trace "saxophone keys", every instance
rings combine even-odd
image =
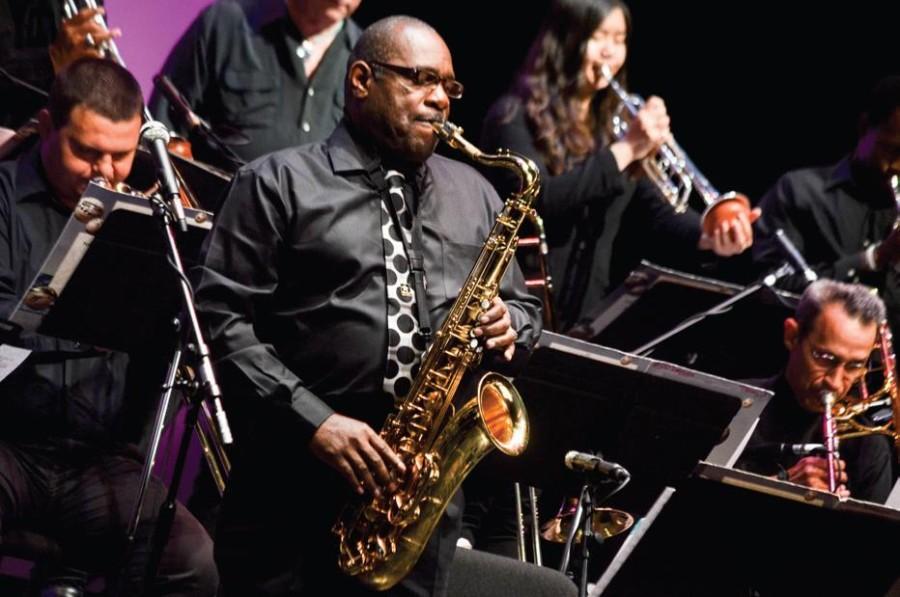
[[[489,309],[491,305],[491,301],[487,299],[482,299],[480,303],[480,306],[483,311],[485,311]]]

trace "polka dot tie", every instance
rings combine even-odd
[[[386,173],[386,179],[389,185],[389,199],[400,225],[398,229],[386,203],[382,201],[382,229],[386,276],[387,322],[388,333],[387,358],[383,387],[385,392],[396,399],[403,399],[408,393],[418,369],[419,358],[424,350],[424,340],[420,332],[414,309],[416,297],[404,244],[399,234],[404,235],[407,245],[411,245],[412,216],[404,201],[403,175],[396,171],[391,170]]]

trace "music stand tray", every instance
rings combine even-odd
[[[685,365],[689,367],[731,379],[768,377],[777,371],[784,363],[782,332],[784,319],[792,315],[798,296],[787,292],[767,289],[756,293],[733,305],[728,312],[709,317],[660,344],[651,354],[655,358]],[[583,321],[572,330],[572,335],[626,351],[631,351],[670,330],[687,318],[712,307],[744,290],[742,286],[664,268],[645,261]]]
[[[517,479],[542,487],[577,485],[582,480],[563,466],[565,452],[570,450],[602,452],[604,458],[620,463],[631,472],[633,486],[643,486],[653,497],[667,484],[689,476],[700,459],[710,456],[727,465],[739,454],[755,427],[756,417],[736,417],[742,410],[761,411],[771,396],[771,392],[660,361],[636,356],[559,334],[543,332],[526,367],[514,382],[525,402],[531,427],[529,446],[521,456],[514,458],[497,456]],[[731,444],[725,451],[715,449],[726,434]]]
[[[161,224],[148,199],[115,191],[90,183],[30,287],[20,300],[10,319],[26,331],[126,352],[136,349],[170,348],[173,338],[172,317],[177,314],[181,302],[178,277],[167,261]],[[180,240],[183,260],[187,263],[196,262],[203,237],[212,225],[212,216],[206,211],[184,208],[189,230]]]
[[[891,548],[900,540],[900,511],[876,504],[852,499],[842,500],[832,494],[738,470],[701,462],[693,476],[677,486],[653,520],[643,522],[642,537],[599,580],[590,596],[658,595],[663,596],[724,596],[753,594],[787,596],[852,595],[884,595],[900,578],[900,562]]]

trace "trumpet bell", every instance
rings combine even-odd
[[[626,512],[618,509],[603,507],[597,507],[593,509],[591,523],[592,532],[604,539],[610,538],[626,531],[634,525],[634,518]],[[572,512],[565,512],[555,517],[543,526],[541,536],[545,540],[556,543],[565,543],[569,533],[573,516]],[[576,532],[575,542],[580,541],[582,533],[580,529]]]
[[[755,218],[750,214],[751,208],[749,200],[745,195],[734,192],[728,192],[718,197],[710,204],[706,208],[702,215],[701,222],[703,232],[711,237],[722,222],[733,220],[742,213],[746,214],[751,224]]]

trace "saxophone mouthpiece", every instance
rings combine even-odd
[[[437,135],[444,141],[449,143],[454,136],[462,133],[461,128],[446,120],[432,120],[431,124]]]

